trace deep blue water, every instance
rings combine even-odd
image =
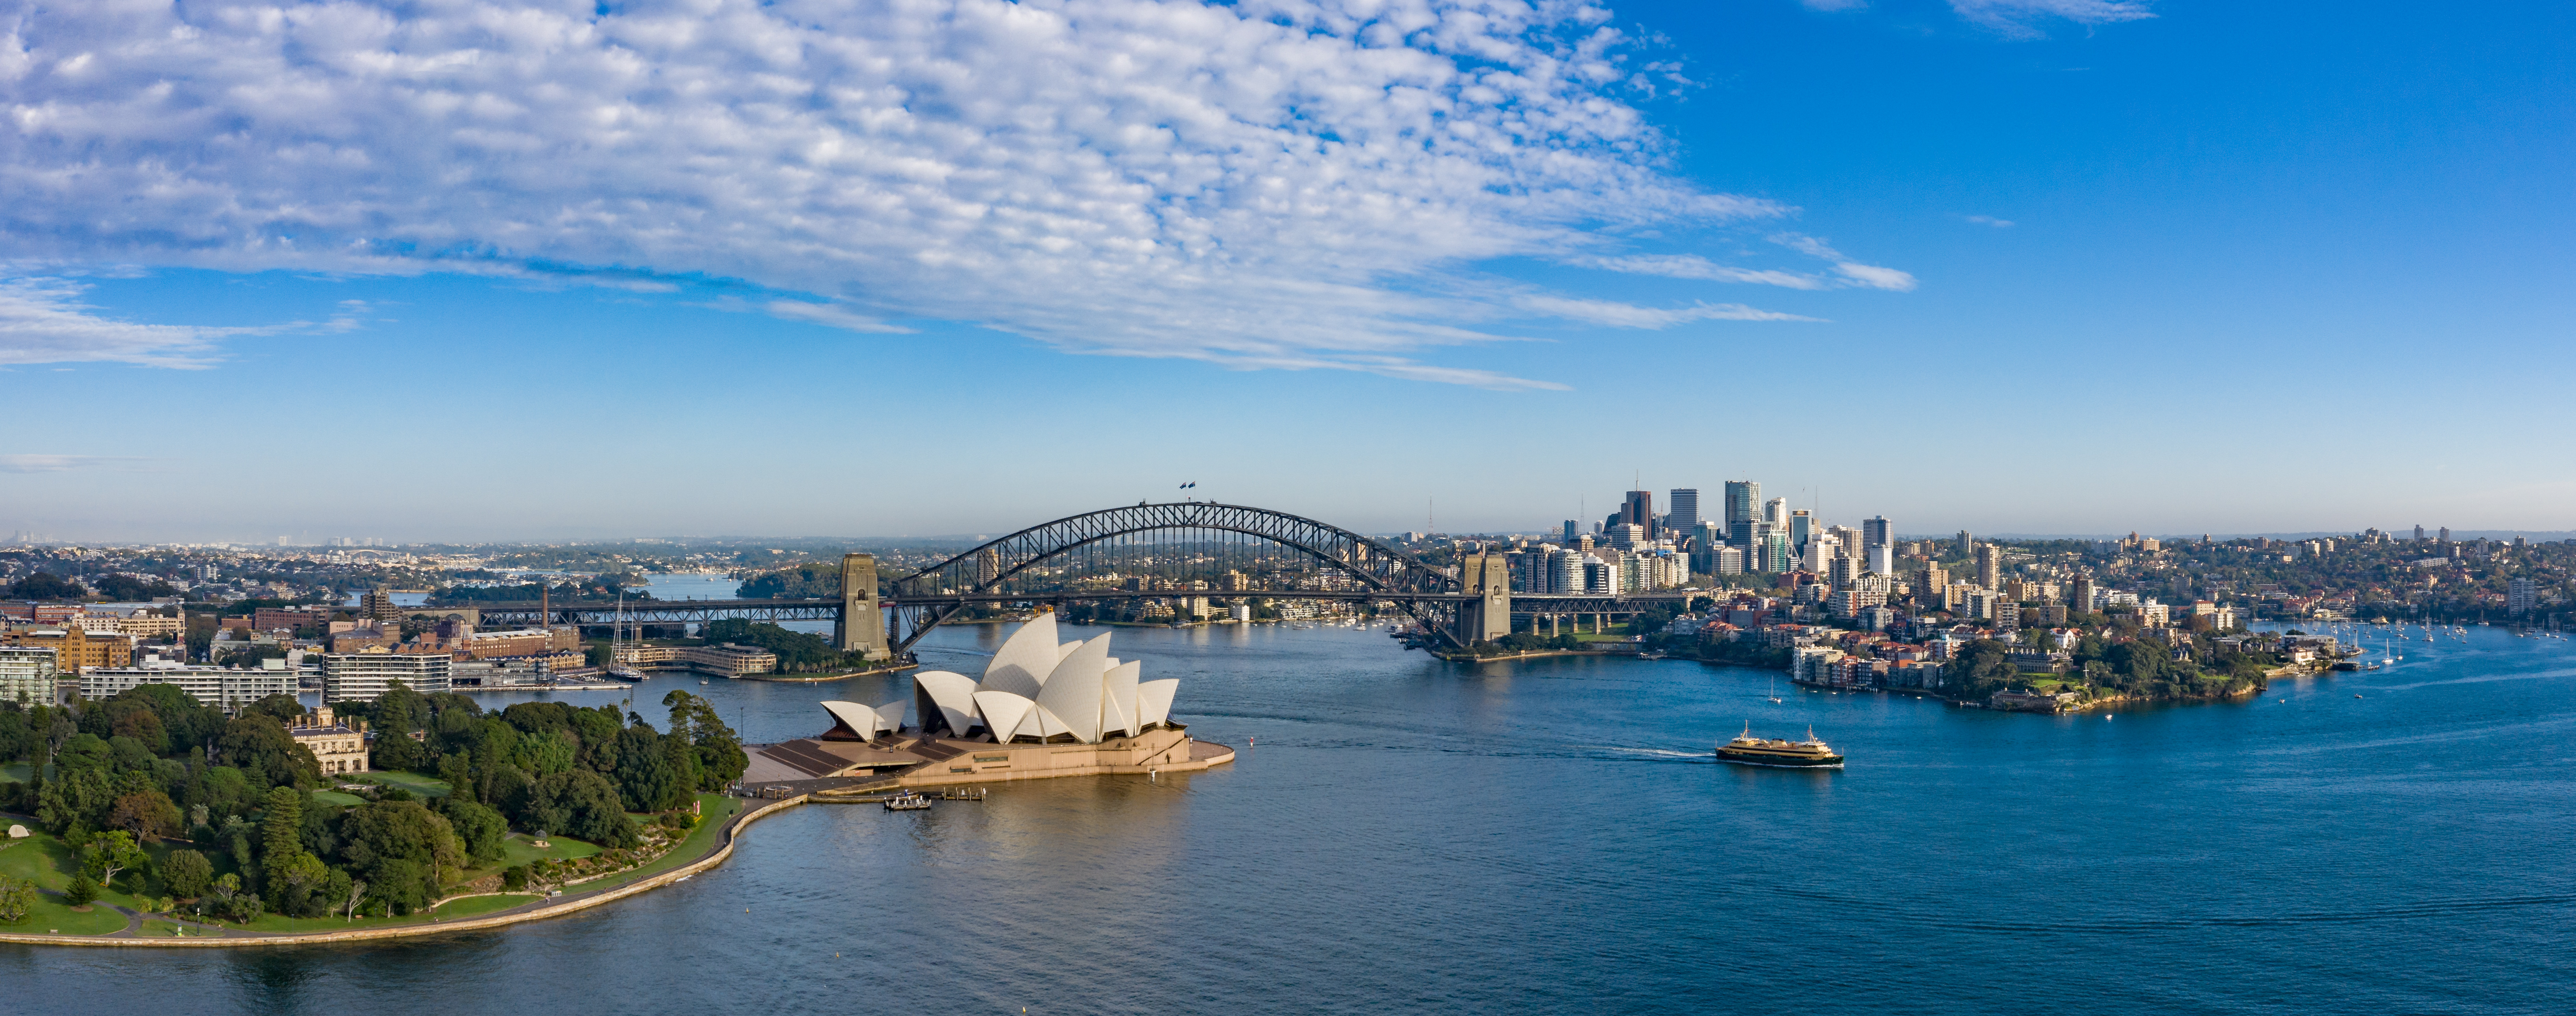
[[[1549,660],[1469,669],[1402,652],[1379,632],[1120,629],[1112,652],[1184,681],[1176,709],[1199,736],[1239,748],[1231,768],[1169,779],[1079,778],[1000,788],[989,802],[908,814],[845,806],[801,808],[753,827],[735,861],[688,883],[580,915],[498,931],[372,946],[171,953],[0,947],[0,1006],[19,1011],[129,1012],[140,1003],[239,1013],[671,1012],[1199,1013],[1795,1010],[1804,1013],[2563,1013],[2575,1008],[2576,644],[2478,629],[2469,643],[2412,643],[2395,669],[2278,684],[2258,702],[2060,718],[1964,711],[1909,697],[1766,692],[1768,673],[1639,660]],[[710,695],[764,741],[820,730],[822,698],[882,702],[907,690],[901,678],[809,686],[662,679],[637,696],[647,716],[667,684]],[[1852,759],[1841,773],[1748,769],[1711,763],[1709,748],[1750,721],[1763,734],[1819,733]],[[926,661],[975,674],[1001,630],[938,631]]]

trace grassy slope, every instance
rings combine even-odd
[[[445,781],[414,773],[381,771],[355,774],[350,774],[350,782],[369,782],[400,787],[418,796],[431,797],[444,797],[452,790]]]

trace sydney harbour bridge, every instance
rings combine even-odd
[[[1437,568],[1389,544],[1315,520],[1262,508],[1189,501],[1125,506],[1058,519],[996,539],[911,574],[881,582],[873,555],[851,553],[842,558],[838,597],[713,600],[477,604],[481,624],[604,626],[698,623],[730,618],[765,621],[833,621],[836,646],[877,659],[906,660],[912,647],[934,627],[977,608],[994,609],[1216,598],[1389,604],[1418,623],[1426,642],[1453,651],[1512,632],[1568,618],[1631,615],[1695,595],[1681,591],[1612,595],[1514,594],[1504,555],[1491,551],[1464,555],[1449,569]]]

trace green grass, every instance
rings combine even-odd
[[[349,782],[366,782],[399,787],[419,796],[430,797],[444,797],[451,791],[450,786],[442,780],[414,773],[382,771],[349,774]]]
[[[0,782],[28,782],[32,777],[32,764],[23,762],[0,764]]]
[[[345,807],[354,807],[367,803],[364,799],[350,794],[334,791],[317,791],[311,796],[317,801]]]
[[[491,913],[533,901],[539,898],[535,894],[521,893],[506,893],[497,895],[469,897],[451,901],[438,909],[438,916],[447,919],[457,919]]]
[[[702,806],[704,818],[677,846],[643,867],[603,878],[581,882],[565,887],[567,892],[585,892],[618,887],[695,862],[711,849],[719,828],[742,807],[742,799],[703,793],[696,795]]]
[[[58,891],[67,889],[78,863],[72,851],[57,838],[44,832],[30,830],[34,834],[27,838],[8,841],[8,845],[0,848],[0,874],[32,881],[41,888]]]
[[[0,926],[13,933],[44,934],[55,930],[65,935],[98,935],[122,931],[128,923],[127,917],[102,903],[94,905],[89,913],[74,912],[57,897],[40,895],[27,920],[21,924]]]
[[[451,920],[483,915],[533,901],[538,898],[532,894],[503,894],[490,896],[476,896],[452,901],[436,909],[434,913],[425,912],[390,918],[362,918],[349,922],[337,916],[306,918],[290,918],[275,914],[265,914],[257,920],[241,926],[227,922],[223,926],[270,933],[311,933],[414,925],[430,923],[433,918]]]
[[[532,846],[526,834],[513,833],[504,841],[505,855],[496,867],[505,868],[526,864],[539,859],[566,860],[591,856],[601,852],[597,845],[556,834],[547,839],[550,848],[541,850]]]

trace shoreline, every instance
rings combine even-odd
[[[129,916],[129,928],[99,936],[74,936],[0,931],[0,943],[63,946],[162,948],[210,948],[324,944],[402,938],[496,928],[574,913],[664,886],[718,866],[731,856],[743,830],[756,821],[809,802],[810,794],[768,802],[733,816],[718,831],[717,846],[706,855],[666,871],[611,888],[575,893],[477,917],[398,926],[301,933],[266,933],[226,927],[222,936],[196,937],[144,937],[129,935],[137,918]],[[141,921],[164,919],[148,913],[139,915]]]
[[[170,917],[115,907],[128,915],[127,928],[101,935],[81,937],[0,930],[0,943],[61,946],[153,948],[214,948],[327,944],[403,938],[491,929],[567,915],[672,884],[718,866],[730,858],[744,830],[757,821],[805,804],[855,803],[848,794],[837,798],[827,788],[778,799],[740,798],[757,806],[731,816],[717,830],[715,847],[701,857],[665,871],[610,888],[571,893],[476,917],[396,926],[301,933],[254,932],[225,926],[220,937],[144,937],[130,933],[149,921]],[[1025,773],[958,779],[956,773],[885,780],[888,786],[921,787],[1075,776],[1144,774],[1152,770],[1193,773],[1235,761],[1235,750],[1213,742],[1192,742],[1220,749],[1206,757],[1157,766],[1102,764],[1043,774]],[[871,782],[868,793],[883,792]]]

